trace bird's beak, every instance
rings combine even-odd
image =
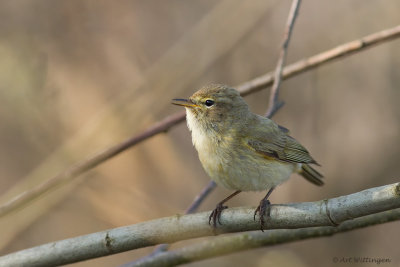
[[[198,107],[198,105],[197,105],[190,100],[188,99],[172,99],[172,104],[186,107]]]

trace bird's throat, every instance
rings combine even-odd
[[[198,152],[200,152],[203,150],[208,150],[213,147],[215,147],[215,144],[212,144],[217,141],[213,139],[217,138],[215,131],[207,125],[199,118],[196,115],[190,108],[186,108],[186,118],[188,127],[191,132],[193,145],[194,145]]]

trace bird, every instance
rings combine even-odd
[[[201,163],[206,173],[216,184],[234,192],[217,204],[209,217],[209,224],[216,228],[217,222],[221,225],[220,218],[222,211],[228,208],[225,203],[233,197],[244,191],[267,191],[266,195],[260,202],[254,213],[254,221],[258,212],[260,219],[260,230],[264,230],[265,216],[270,217],[270,203],[268,199],[274,189],[279,185],[288,180],[293,173],[298,173],[313,184],[320,186],[324,184],[322,174],[310,165],[319,165],[305,148],[295,139],[289,135],[289,130],[279,125],[269,118],[251,112],[248,105],[237,90],[226,85],[211,83],[201,88],[187,99],[178,98],[172,100],[172,104],[185,107],[187,125],[191,133],[193,145],[197,151]]]

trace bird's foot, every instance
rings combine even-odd
[[[269,200],[264,198],[264,199],[261,200],[259,205],[256,209],[254,213],[254,220],[255,222],[257,213],[259,213],[260,219],[260,229],[263,233],[264,232],[265,216],[270,217],[270,208],[271,204]]]
[[[221,203],[220,202],[212,212],[209,217],[209,225],[211,225],[211,221],[212,221],[212,225],[215,229],[217,226],[217,222],[221,225],[223,224],[220,221],[220,217],[223,210],[228,208],[228,206],[225,206]]]

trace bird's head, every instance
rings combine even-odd
[[[192,95],[189,99],[173,99],[172,104],[183,106],[186,108],[187,116],[189,127],[193,132],[193,127],[199,127],[205,130],[212,130],[222,132],[229,129],[234,124],[246,118],[246,117],[249,112],[248,106],[240,95],[238,91],[225,85],[219,84],[210,84],[203,87]]]

